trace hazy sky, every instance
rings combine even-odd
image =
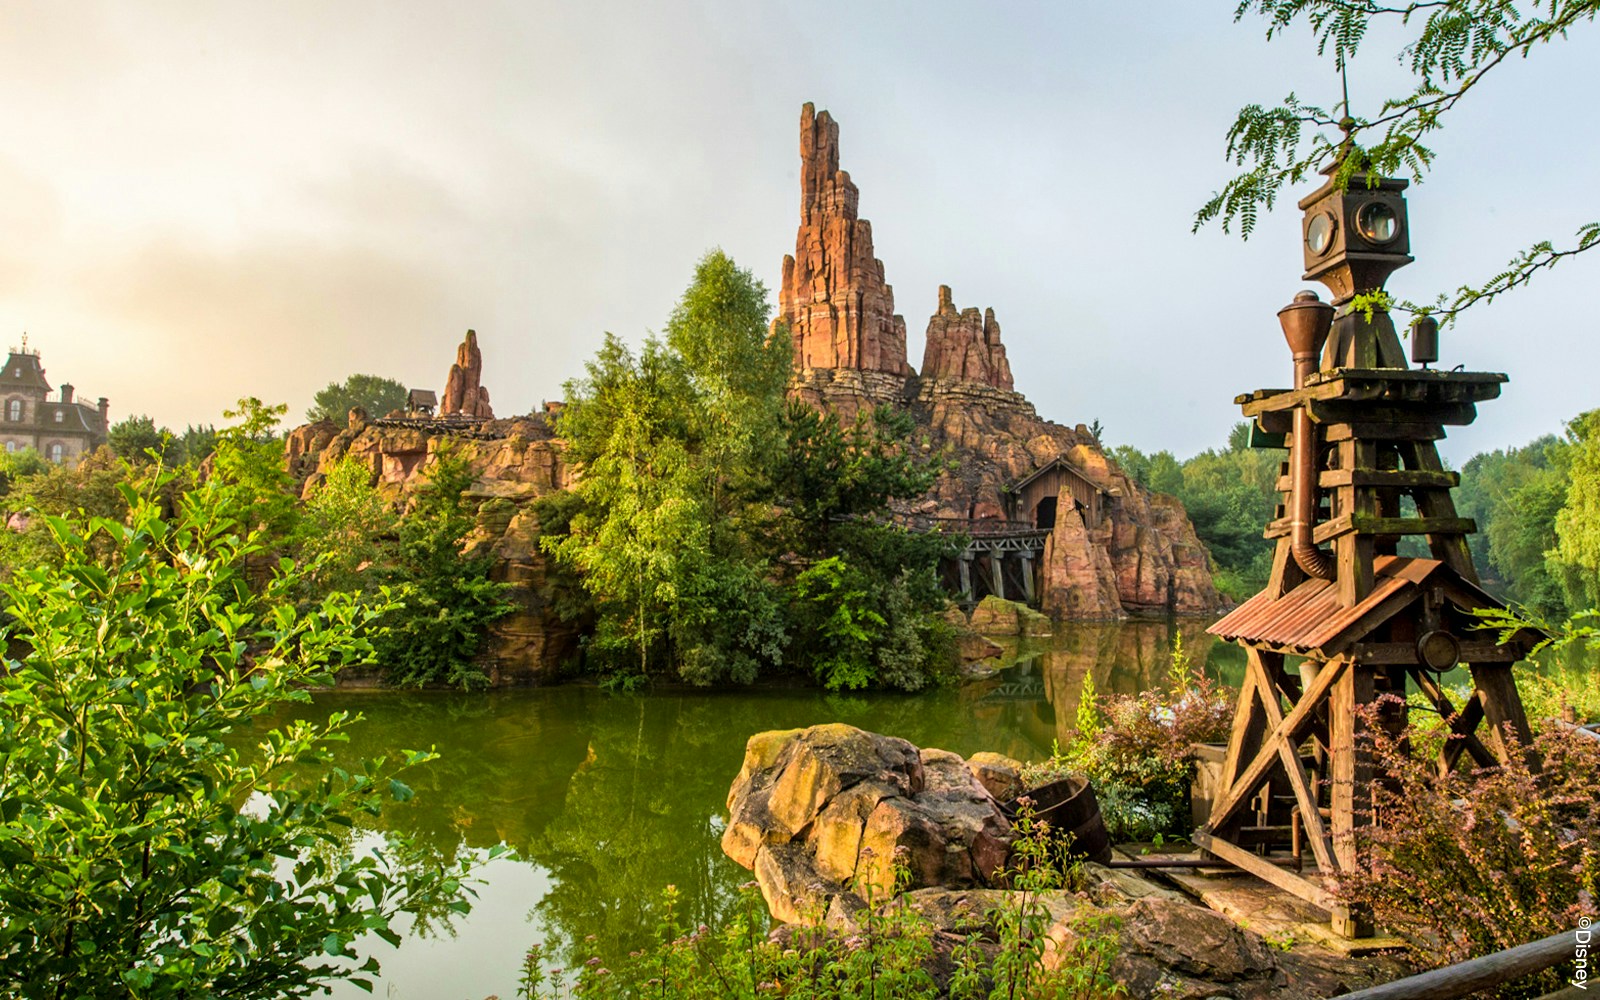
[[[952,284],[957,304],[995,307],[1021,389],[1046,416],[1068,424],[1102,420],[1108,441],[1189,454],[1222,441],[1236,416],[1235,393],[1288,381],[1290,363],[1273,314],[1302,286],[1295,191],[1246,244],[1215,229],[1190,235],[1191,214],[1229,175],[1222,138],[1240,104],[1298,95],[1332,105],[1338,82],[1304,30],[1267,44],[1260,21],[1232,22],[1234,0],[1080,3],[487,2],[49,3],[0,4],[0,330],[12,345],[26,329],[54,379],[112,399],[113,419],[143,411],[172,426],[211,420],[242,394],[289,403],[297,421],[318,387],[357,371],[439,389],[465,328],[478,330],[497,413],[524,412],[559,394],[608,330],[635,341],[661,326],[703,251],[718,245],[766,281],[772,298],[798,222],[798,115],[805,100],[830,111],[908,329],[916,367],[939,283]],[[1572,39],[1498,72],[1437,141],[1437,170],[1409,195],[1414,264],[1391,279],[1390,290],[1416,299],[1493,274],[1513,252],[1541,237],[1567,243],[1578,224],[1596,217],[1592,93],[1600,28],[1585,24]],[[1600,402],[1594,293],[1600,261],[1579,258],[1444,333],[1442,363],[1509,372],[1508,390],[1446,446],[1451,458],[1528,440]],[[1404,78],[1377,38],[1350,81],[1356,110],[1370,110]]]

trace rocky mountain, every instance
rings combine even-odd
[[[791,394],[849,420],[882,404],[911,411],[917,430],[907,445],[951,458],[954,466],[904,515],[977,524],[1043,525],[1042,508],[1023,510],[1017,485],[1042,469],[1061,468],[1096,496],[1091,507],[1063,495],[1049,497],[1053,518],[1036,571],[1039,607],[1058,619],[1115,619],[1134,613],[1206,614],[1223,605],[1211,579],[1207,553],[1177,499],[1144,491],[1110,460],[1089,430],[1045,421],[1015,386],[994,310],[957,309],[948,285],[938,289],[937,308],[929,320],[922,375],[907,361],[905,323],[894,311],[893,291],[873,250],[870,223],[858,217],[859,190],[839,164],[839,126],[807,103],[800,118],[801,208],[795,255],[785,257],[775,333],[787,329],[796,351]],[[481,504],[476,544],[491,546],[499,557],[496,577],[510,583],[518,612],[500,624],[487,668],[498,683],[530,683],[546,678],[575,648],[576,634],[547,610],[537,519],[529,500],[567,488],[575,475],[545,413],[503,421],[370,420],[356,411],[344,429],[327,422],[300,427],[289,436],[286,460],[309,494],[334,463],[349,455],[369,466],[376,482],[400,495],[417,484],[432,455],[445,446],[468,458],[479,475],[473,489]],[[449,373],[440,416],[492,418],[476,334],[469,330]]]

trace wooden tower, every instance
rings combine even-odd
[[[1505,759],[1507,728],[1526,746],[1530,734],[1511,669],[1538,637],[1528,632],[1501,646],[1473,628],[1475,610],[1502,606],[1478,586],[1466,539],[1477,527],[1456,513],[1451,492],[1460,476],[1443,468],[1436,446],[1446,426],[1472,422],[1477,403],[1498,397],[1505,374],[1427,369],[1436,358],[1436,325],[1425,319],[1413,331],[1413,359],[1423,367],[1409,368],[1392,320],[1381,307],[1357,308],[1356,297],[1380,292],[1389,273],[1410,262],[1403,181],[1356,174],[1345,191],[1330,180],[1302,201],[1306,274],[1333,292],[1331,307],[1306,290],[1278,314],[1295,361],[1294,389],[1259,390],[1236,398],[1258,435],[1290,449],[1278,485],[1284,501],[1265,535],[1278,541],[1269,585],[1208,630],[1247,649],[1247,670],[1210,820],[1193,838],[1202,849],[1329,911],[1336,931],[1353,937],[1371,934],[1370,920],[1337,904],[1325,880],[1357,865],[1357,827],[1370,821],[1367,790],[1374,776],[1361,739],[1366,707],[1382,695],[1419,691],[1453,722],[1454,733],[1438,764],[1453,769],[1464,752],[1481,766]],[[1475,690],[1464,706],[1451,705],[1437,676],[1459,664],[1469,667]],[[1315,874],[1287,870],[1272,856],[1304,839],[1315,862]],[[1431,558],[1402,558],[1397,545],[1403,536],[1425,537]],[[1405,705],[1384,702],[1379,723],[1387,730],[1405,725]],[[1475,734],[1484,719],[1491,724],[1484,739]],[[1287,657],[1305,658],[1292,671]]]

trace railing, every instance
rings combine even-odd
[[[1452,1000],[1544,971],[1576,957],[1581,943],[1586,948],[1588,931],[1584,930],[1566,931],[1520,946],[1365,990],[1341,995],[1341,1000]],[[1550,996],[1566,996],[1570,988]],[[1571,992],[1575,996],[1586,995],[1580,992]],[[1585,937],[1580,944],[1580,933]]]
[[[897,514],[893,516],[894,522],[914,531],[962,534],[975,538],[1040,534],[1048,534],[1048,530],[1039,528],[1030,521],[989,518],[966,518],[917,514]]]

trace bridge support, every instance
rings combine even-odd
[[[972,558],[970,552],[964,552],[957,558],[959,577],[960,598],[963,603],[975,603],[975,598],[972,583]]]
[[[999,599],[1006,600],[1004,581],[1004,554],[997,551],[991,551],[988,556],[993,594]]]
[[[1022,575],[1022,584],[1026,603],[1031,606],[1036,605],[1035,583],[1032,552],[1025,552],[1019,553],[1019,559]]]

